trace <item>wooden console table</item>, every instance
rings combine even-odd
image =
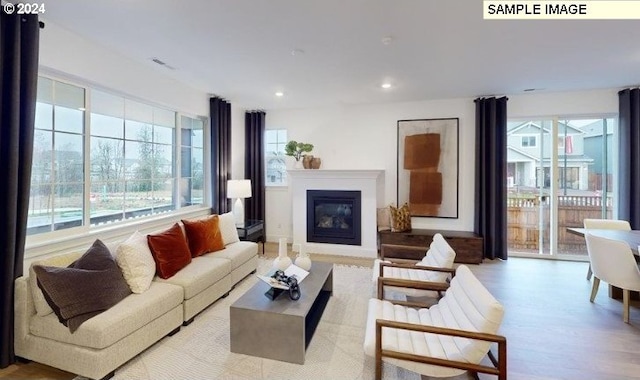
[[[483,249],[483,237],[472,232],[462,231],[430,230],[426,229],[412,229],[411,231],[403,232],[380,231],[379,234],[382,258],[395,258],[402,259],[419,260],[423,258],[436,233],[441,233],[456,253],[455,263],[461,263],[478,264],[482,262],[484,256]]]

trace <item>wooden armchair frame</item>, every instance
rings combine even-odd
[[[439,296],[441,296],[441,292],[446,290],[449,286],[448,282],[444,283],[438,282],[432,282],[394,278],[388,277],[383,277],[384,269],[385,267],[406,268],[404,269],[431,271],[450,273],[452,278],[455,276],[455,269],[451,268],[447,268],[426,266],[418,266],[413,263],[405,262],[399,263],[391,262],[393,263],[380,262],[377,286],[377,297],[382,300],[384,296],[384,286],[391,286],[425,290],[430,290],[437,291]],[[418,305],[423,306],[425,305],[407,302],[401,303],[408,306],[411,305]]]
[[[376,380],[381,380],[382,376],[382,357],[386,357],[440,366],[455,368],[470,371],[474,373],[485,373],[499,376],[497,380],[507,380],[507,342],[504,336],[453,329],[399,322],[380,319],[376,319],[376,327],[375,376]],[[492,342],[498,344],[498,358],[494,357],[490,350],[488,354],[493,366],[436,358],[411,354],[395,351],[382,349],[382,327],[394,328],[433,334],[453,336]]]
[[[499,335],[447,328],[393,321],[381,319],[376,319],[375,380],[381,380],[382,374],[382,357],[386,357],[465,370],[470,371],[477,378],[477,373],[483,373],[497,375],[499,380],[507,380],[507,344],[506,337]],[[489,349],[487,354],[493,366],[429,357],[382,349],[382,327],[393,328],[473,339],[486,341],[498,344],[498,356],[497,359]],[[427,290],[443,291],[450,287],[447,283],[417,281],[378,277],[378,299],[383,300],[383,285],[388,285],[417,288]],[[427,306],[419,303],[391,300],[387,300],[393,303],[409,307],[424,307]],[[442,271],[443,268],[436,268]],[[455,275],[455,269],[452,274]]]

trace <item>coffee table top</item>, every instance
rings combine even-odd
[[[263,294],[270,289],[269,285],[261,281],[256,284],[230,306],[233,308],[238,308],[256,310],[303,317],[307,315],[317,297],[327,280],[332,274],[333,264],[318,262],[314,262],[309,274],[300,284],[301,296],[299,300],[295,301],[290,299],[286,290],[272,301]]]

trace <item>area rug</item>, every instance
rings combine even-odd
[[[339,265],[334,265],[333,276],[333,294],[328,303],[319,324],[307,349],[305,364],[301,365],[244,355],[230,352],[229,331],[229,306],[259,280],[253,274],[246,278],[233,289],[228,297],[218,301],[199,314],[191,324],[172,337],[166,337],[118,369],[113,380],[241,379],[374,379],[374,360],[363,353],[363,345],[368,301],[372,294],[371,268]],[[383,379],[419,380],[420,376],[415,373],[385,363]],[[270,269],[271,261],[260,259],[258,274],[264,274]]]

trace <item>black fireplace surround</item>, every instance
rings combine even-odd
[[[307,190],[307,242],[350,245],[361,245],[361,191],[323,190]]]

